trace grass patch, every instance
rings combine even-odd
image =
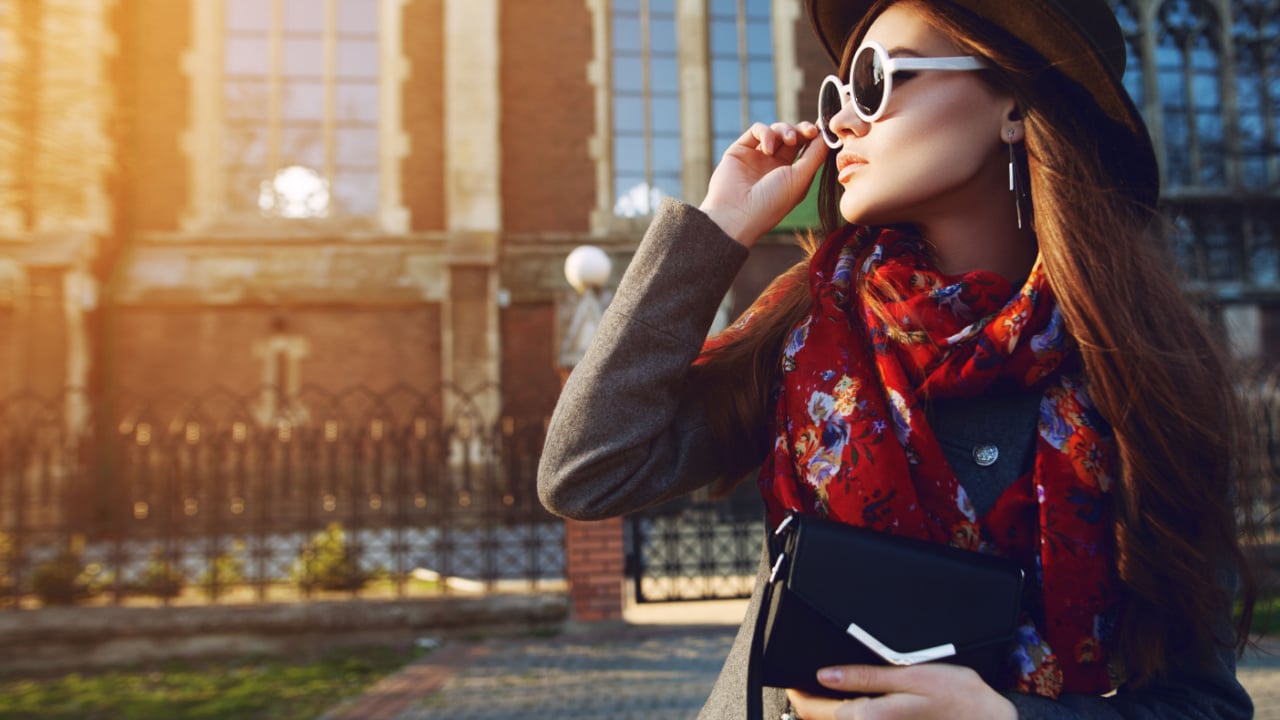
[[[1280,595],[1260,595],[1255,604],[1251,625],[1251,634],[1256,635],[1273,635],[1280,631]]]
[[[312,662],[253,659],[201,665],[168,664],[161,667],[87,675],[73,674],[53,679],[0,679],[0,719],[49,720],[111,720],[233,719],[312,720],[344,699],[358,695],[377,680],[422,655],[426,651],[377,648],[336,652]]]

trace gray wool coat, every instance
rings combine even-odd
[[[719,453],[705,425],[703,408],[681,390],[686,371],[701,347],[719,304],[749,253],[697,209],[668,199],[662,204],[611,302],[588,352],[569,378],[552,417],[537,479],[541,501],[556,514],[580,520],[604,519],[658,504],[708,484],[720,476]],[[1234,654],[1226,650],[1208,659],[1180,658],[1167,682],[1137,690],[1123,688],[1108,697],[1065,695],[1057,701],[1018,693],[1008,693],[1023,719],[1175,718],[1221,720],[1253,717],[1252,702],[1235,677]],[[982,417],[996,417],[995,423],[975,436],[999,439],[1002,468],[1019,472],[1027,424],[1010,418],[1021,411],[963,412],[959,423],[936,417],[940,441],[960,453],[950,458],[967,491],[979,506],[992,502],[1006,484],[1001,477],[984,475],[963,464],[964,451]],[[709,698],[698,719],[745,719],[746,681],[751,639],[767,569],[764,554],[745,620]],[[765,688],[765,718],[775,720],[787,709],[783,691]]]

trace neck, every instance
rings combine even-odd
[[[939,271],[951,275],[981,270],[995,272],[1012,282],[1019,282],[1028,275],[1038,254],[1038,247],[1028,219],[1024,219],[1022,228],[1018,228],[1018,216],[1013,193],[1008,190],[1007,179],[986,180],[969,186],[973,188],[984,188],[979,198],[970,193],[963,193],[916,222],[916,227],[933,249],[935,264]],[[1024,216],[1029,215],[1024,207]]]
[[[1026,226],[1020,231],[1014,223],[1010,229],[997,229],[981,223],[974,223],[970,216],[953,220],[944,219],[918,224],[919,231],[933,249],[935,266],[944,274],[955,275],[981,270],[994,272],[1015,283],[1025,279],[1034,263],[1038,252],[1034,235]]]

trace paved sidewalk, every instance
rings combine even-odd
[[[487,720],[563,718],[625,720],[629,718],[694,718],[707,698],[746,609],[746,600],[634,605],[626,608],[624,625],[579,628],[551,638],[496,638],[477,642],[449,644],[372,687],[364,696],[328,712],[322,720]]]
[[[1270,638],[1262,643],[1262,655],[1252,652],[1248,653],[1237,670],[1237,676],[1249,692],[1255,704],[1255,719],[1260,720],[1280,720],[1280,638]]]
[[[448,645],[381,682],[359,699],[327,714],[324,720],[491,720],[524,719],[625,720],[632,718],[693,719],[703,704],[727,654],[745,608],[745,602],[666,604],[628,608],[626,626],[573,632],[551,638],[503,638]],[[1239,670],[1239,676],[1254,698],[1258,720],[1280,720],[1280,640],[1268,640],[1263,646],[1268,655],[1249,654]]]

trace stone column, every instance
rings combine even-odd
[[[771,7],[772,32],[774,45],[775,81],[776,100],[779,119],[788,122],[797,122],[815,119],[809,116],[816,112],[813,103],[803,105],[797,101],[801,98],[809,98],[808,85],[814,86],[812,94],[816,96],[817,82],[806,78],[799,64],[796,44],[798,23],[805,23],[800,29],[808,37],[809,30],[800,5],[789,0],[773,0]]]
[[[92,355],[86,313],[97,308],[98,300],[98,289],[96,280],[85,266],[81,265],[66,272],[63,278],[63,308],[66,327],[66,376],[65,385],[67,392],[65,399],[66,428],[74,438],[86,430],[90,415],[89,396],[89,376],[92,363]]]
[[[709,22],[707,0],[676,0],[678,65],[680,69],[680,100],[682,164],[682,188],[684,200],[697,206],[704,198],[712,170],[724,148],[712,148],[710,61],[707,33]]]
[[[467,393],[490,389],[477,396],[478,408],[487,422],[495,420],[499,410],[499,394],[493,391],[499,378],[499,325],[496,298],[498,242],[502,212],[500,170],[500,90],[499,0],[446,0],[444,9],[445,155],[446,218],[449,237],[446,253],[448,290],[443,315],[443,345],[442,372],[444,380]],[[445,413],[452,418],[450,398],[446,397]]]

